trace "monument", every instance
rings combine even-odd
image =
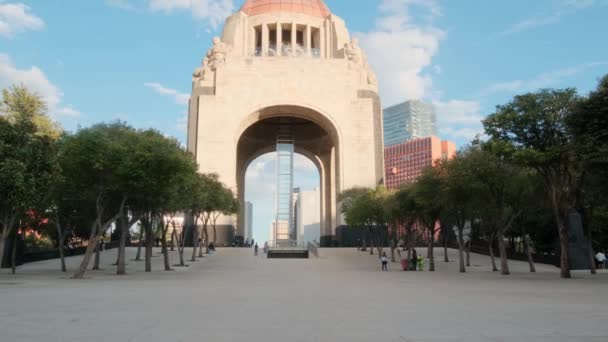
[[[213,45],[193,75],[188,124],[188,148],[195,156],[202,173],[215,173],[238,194],[240,201],[244,203],[245,173],[250,163],[263,154],[275,151],[278,131],[288,127],[293,139],[294,151],[310,159],[319,170],[321,182],[321,244],[328,245],[336,243],[335,228],[343,224],[338,205],[338,193],[354,186],[373,187],[383,182],[382,110],[377,88],[376,78],[355,38],[351,37],[343,20],[331,13],[322,0],[247,0],[238,12],[227,18],[222,35],[213,39]],[[240,216],[220,218],[223,229],[236,230],[236,237],[244,236],[244,216]]]

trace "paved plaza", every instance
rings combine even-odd
[[[90,271],[87,279],[79,281],[69,279],[58,272],[58,260],[52,260],[24,265],[15,277],[2,270],[0,277],[0,333],[3,341],[132,341],[136,342],[179,341],[510,341],[608,341],[608,272],[593,277],[582,272],[574,272],[575,279],[560,281],[558,268],[538,264],[538,274],[526,273],[527,263],[511,262],[513,275],[507,278],[488,271],[489,259],[474,254],[469,274],[458,274],[456,263],[437,262],[438,272],[400,272],[394,263],[389,273],[382,273],[376,257],[350,249],[322,249],[320,259],[298,260],[272,260],[256,257],[247,249],[220,249],[217,254],[173,272],[162,272],[162,259],[155,250],[154,273],[143,273],[143,262],[132,261],[135,249],[129,251],[129,276],[123,277],[113,276],[115,251],[104,251],[101,271]],[[80,257],[68,258],[68,266],[74,269]],[[438,259],[442,259],[443,251],[437,251]],[[456,257],[455,251],[450,251],[452,260]]]

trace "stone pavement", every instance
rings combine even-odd
[[[321,249],[321,258],[306,260],[271,260],[253,256],[253,251],[245,249],[219,249],[217,254],[173,272],[162,272],[162,257],[153,258],[155,273],[143,273],[143,262],[128,261],[129,276],[123,277],[113,276],[114,251],[103,252],[102,271],[90,271],[88,279],[80,281],[71,280],[58,272],[58,260],[52,260],[24,265],[15,277],[2,270],[0,274],[0,341],[37,341],[214,341],[533,341],[608,341],[608,272],[592,277],[583,272],[575,272],[575,279],[560,280],[558,268],[538,264],[538,274],[529,274],[525,263],[511,262],[513,276],[505,277],[488,271],[489,258],[473,255],[470,273],[458,274],[456,262],[442,263],[442,250],[436,251],[438,272],[399,272],[397,264],[390,264],[391,272],[381,273],[377,257],[350,249]],[[76,267],[80,257],[69,258],[69,267]],[[129,260],[134,256],[134,249],[129,249]],[[450,251],[451,257],[455,261],[455,251]]]

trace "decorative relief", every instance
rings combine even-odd
[[[231,46],[221,41],[220,37],[214,37],[212,41],[213,41],[213,45],[208,51],[200,67],[196,69],[193,75],[193,82],[198,83],[206,80],[210,72],[215,71],[222,67],[226,62],[226,58],[231,50]]]
[[[360,48],[358,38],[352,38],[351,42],[345,44],[344,51],[345,58],[349,61],[349,69],[354,70],[360,70],[367,74],[366,80],[368,84],[373,85],[377,85],[377,80],[376,76],[369,66],[366,60],[363,50]]]

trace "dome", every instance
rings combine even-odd
[[[322,0],[247,0],[241,9],[241,11],[248,15],[255,15],[274,12],[287,12],[304,14],[324,18],[331,14],[328,8]]]

